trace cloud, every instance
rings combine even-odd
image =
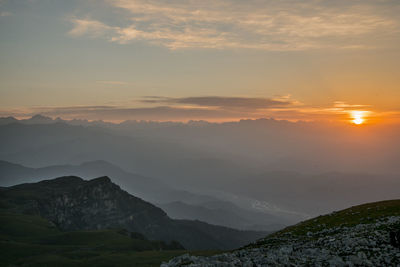
[[[73,28],[68,34],[75,36],[105,37],[108,41],[124,44],[138,41],[142,41],[172,49],[197,48],[213,48],[217,49],[234,48],[243,48],[279,51],[330,48],[348,49],[353,48],[367,48],[374,47],[381,34],[398,32],[399,21],[396,16],[396,10],[399,11],[400,4],[386,0],[381,1],[381,6],[371,1],[338,1],[334,4],[327,0],[316,1],[312,0],[304,1],[282,0],[271,1],[267,0],[251,0],[245,1],[223,0],[185,1],[147,0],[105,0],[109,7],[120,12],[121,19],[118,25],[91,19],[72,19]],[[393,13],[387,12],[389,5]]]
[[[141,102],[148,103],[158,103],[181,104],[192,105],[204,107],[208,107],[230,109],[263,109],[274,108],[287,107],[293,104],[289,99],[283,100],[279,100],[268,98],[261,98],[239,97],[232,97],[210,96],[204,96],[202,97],[192,97],[178,98],[156,97],[148,97]]]
[[[325,108],[324,110],[330,112],[335,113],[339,113],[350,114],[355,111],[361,111],[369,113],[373,113],[372,112],[367,110],[373,106],[369,105],[353,104],[349,104],[343,101],[335,101],[332,107]]]
[[[69,21],[71,21],[73,25],[73,28],[67,33],[71,36],[76,37],[84,36],[84,35],[95,38],[99,37],[103,37],[107,35],[107,33],[111,33],[116,30],[116,28],[110,27],[99,21],[87,19],[81,19],[73,18]]]

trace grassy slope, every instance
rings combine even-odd
[[[54,225],[40,217],[27,215],[6,213],[0,213],[0,266],[18,265],[29,266],[159,266],[162,261],[166,261],[185,252],[180,250],[170,251],[162,251],[156,250],[159,246],[158,241],[153,241],[131,238],[123,231],[116,229],[92,231],[60,232]],[[206,255],[212,254],[214,252],[195,252],[193,254]]]
[[[268,236],[268,237],[245,247],[256,247],[270,243],[277,242],[281,236],[289,234],[294,237],[302,238],[306,237],[308,232],[318,232],[325,229],[331,229],[337,227],[351,227],[360,224],[374,223],[378,219],[393,216],[400,216],[400,200],[390,200],[386,201],[383,201],[365,204],[356,206],[326,215],[320,216],[286,228]]]

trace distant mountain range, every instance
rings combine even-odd
[[[117,124],[81,120],[69,121],[37,115],[29,119],[0,118],[0,159],[34,168],[71,165],[78,166],[87,162],[108,162],[123,169],[128,175],[116,171],[104,172],[69,172],[55,173],[47,178],[65,175],[77,175],[89,179],[107,174],[126,190],[155,204],[166,204],[178,201],[191,205],[205,207],[202,203],[218,199],[223,199],[245,209],[262,212],[283,219],[277,223],[291,224],[315,215],[366,202],[400,197],[398,189],[400,185],[398,159],[400,155],[399,126],[390,127],[366,125],[361,133],[356,127],[303,122],[295,123],[270,119],[248,120],[223,123],[192,122],[186,123],[129,121]],[[135,182],[130,185],[123,179],[118,176],[132,177]],[[196,215],[201,218],[203,210]]]
[[[22,184],[10,187],[1,187],[0,192],[0,213],[38,215],[55,224],[57,228],[64,231],[109,229],[122,228],[132,232],[140,233],[151,240],[161,240],[166,242],[177,241],[188,249],[233,249],[255,240],[267,234],[265,232],[247,231],[240,231],[225,227],[211,225],[200,221],[180,220],[171,220],[165,212],[151,204],[131,195],[112,182],[108,177],[102,177],[87,181],[75,176],[69,176],[50,180],[46,180],[36,183]]]
[[[0,118],[0,125],[6,125],[12,123],[31,124],[47,124],[59,122],[68,123],[72,125],[107,125],[107,123],[101,121],[91,122],[90,122],[86,120],[64,120],[60,118],[53,119],[50,117],[45,116],[38,114],[26,119],[17,119],[13,117],[4,117]]]

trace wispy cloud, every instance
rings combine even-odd
[[[77,37],[85,35],[95,38],[98,37],[107,37],[108,32],[112,35],[116,28],[108,26],[101,22],[96,20],[71,18],[70,21],[72,22],[73,26],[73,27],[68,33],[70,36]]]
[[[147,97],[141,102],[148,103],[179,104],[192,105],[204,107],[220,108],[231,109],[254,109],[252,110],[261,109],[276,108],[292,106],[293,102],[289,99],[281,100],[269,98],[265,98],[259,97],[260,98],[248,97],[232,97],[210,96],[203,96],[201,97],[186,97],[180,98],[158,97]]]
[[[194,48],[245,48],[269,50],[299,50],[323,48],[367,48],[372,47],[376,44],[366,37],[389,32],[398,32],[398,19],[382,11],[384,8],[369,1],[338,1],[336,5],[327,0],[315,1],[310,0],[306,1],[279,0],[275,1],[261,0],[238,1],[228,0],[180,1],[148,0],[106,0],[110,7],[122,11],[121,15],[125,19],[118,25],[108,24],[99,20],[72,18],[73,27],[69,34],[73,36],[87,35],[91,37],[103,37],[110,41],[125,44],[136,41],[144,41],[171,49]],[[392,8],[397,11],[400,5],[393,2]]]

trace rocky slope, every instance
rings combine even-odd
[[[161,267],[186,266],[296,266],[400,266],[400,200],[394,200],[361,205],[324,216],[318,217],[280,231],[239,250],[210,257],[197,257],[187,254],[173,259],[167,263],[163,263]]]
[[[59,229],[64,231],[118,228],[123,228],[131,232],[141,233],[150,240],[161,240],[169,243],[175,239],[187,249],[233,249],[255,240],[266,234],[262,232],[242,231],[229,228],[211,225],[197,221],[173,220],[168,217],[165,212],[151,204],[124,191],[107,177],[102,177],[88,181],[82,179],[78,177],[70,176],[28,184],[23,184],[11,187],[4,187],[0,189],[0,212],[15,213],[34,215],[38,215],[54,223]]]

